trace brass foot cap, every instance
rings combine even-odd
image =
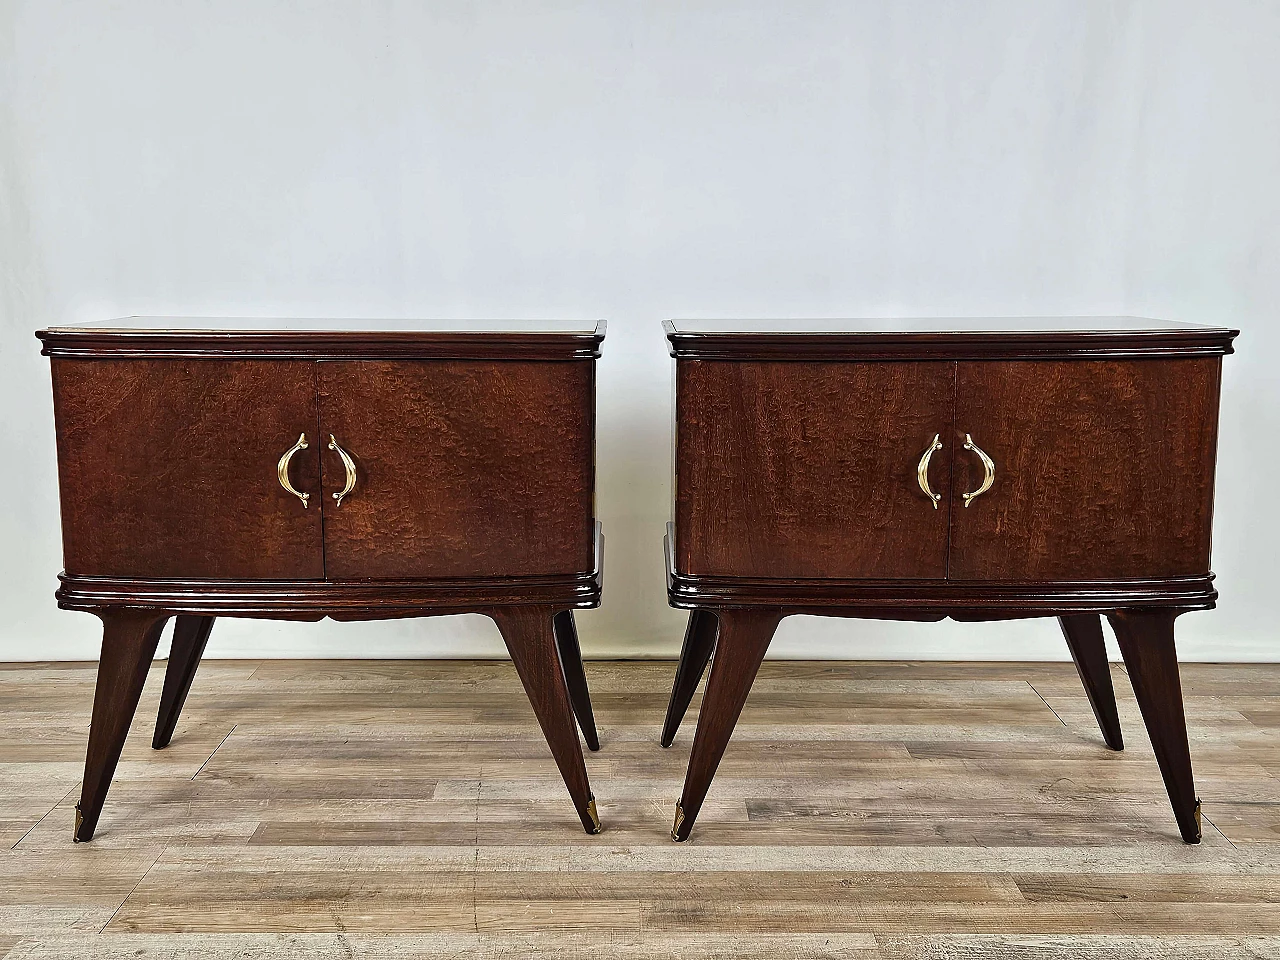
[[[81,842],[79,835],[82,824],[84,819],[80,804],[78,802],[75,806],[75,817],[73,831],[73,842]]]
[[[587,805],[587,812],[595,827],[590,831],[593,835],[601,833],[601,823],[597,811],[595,798],[592,796]]]
[[[676,813],[671,833],[672,841],[679,842],[686,842],[688,838],[679,836],[679,831],[684,821],[684,813],[681,804],[677,801],[676,809]]]

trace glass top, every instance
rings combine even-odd
[[[401,319],[337,319],[182,317],[130,317],[50,327],[54,330],[178,332],[241,332],[400,333],[483,334],[487,333],[520,334],[593,334],[598,326],[596,320],[531,320]]]
[[[1005,334],[1103,331],[1108,332],[1151,332],[1208,330],[1214,327],[1177,321],[1121,316],[1080,317],[918,318],[800,319],[672,319],[669,323],[676,334],[704,335],[777,334],[792,335],[916,333],[927,334],[968,333],[973,334],[988,333]]]

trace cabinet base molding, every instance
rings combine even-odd
[[[672,550],[673,536],[670,523],[666,539],[668,599],[675,608],[786,606],[791,613],[854,618],[935,621],[946,619],[974,621],[1043,617],[1074,613],[1107,613],[1123,607],[1177,608],[1185,611],[1214,609],[1218,595],[1213,585],[1214,575],[1150,579],[1069,582],[1002,581],[831,579],[757,579],[696,575],[676,572]]]
[[[487,607],[514,604],[552,605],[571,609],[598,607],[601,592],[604,539],[597,522],[595,530],[595,568],[590,572],[551,576],[487,578],[458,578],[424,581],[250,581],[181,579],[149,580],[59,575],[60,585],[55,595],[61,609],[92,611],[111,608],[161,609],[176,614],[317,621],[327,617],[337,620],[389,619],[485,611]]]

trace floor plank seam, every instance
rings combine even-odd
[[[133,886],[103,925],[97,932],[101,934],[105,932],[107,928],[142,884],[151,871],[166,854],[170,847],[167,845],[162,848],[153,861],[139,877]]]
[[[80,785],[79,783],[72,787],[47,811],[9,848],[13,850],[34,831],[39,827],[41,823],[69,797],[70,797]]]
[[[1239,851],[1235,844],[1208,816],[1204,815],[1202,810],[1202,819],[1210,825],[1231,847],[1233,851]]]
[[[476,787],[474,822],[474,835],[475,845],[471,874],[471,900],[473,928],[478,939],[480,934],[478,918],[478,889],[480,852],[479,829],[481,795],[483,788],[483,780],[477,780]]]
[[[1033,682],[1028,680],[1027,684],[1036,694],[1050,711],[1059,721],[1064,727],[1069,725],[1065,721],[1049,703],[1045,697],[1037,690]]]
[[[227,734],[220,742],[192,776],[191,779],[193,781],[197,778],[199,774],[212,759],[217,752],[225,743],[236,729],[239,724],[233,724]]]

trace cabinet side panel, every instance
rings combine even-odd
[[[343,487],[346,473],[335,452],[324,450],[326,572],[330,579],[557,575],[590,572],[593,566],[593,361],[327,361],[320,364],[321,417],[326,444],[331,433],[354,458],[358,477],[354,491],[335,508],[331,495]]]
[[[675,561],[679,572],[693,575],[785,578],[944,578],[951,450],[936,450],[927,475],[933,490],[943,496],[936,509],[917,483],[917,464],[936,434],[948,438],[953,421],[954,362],[819,362],[682,360],[677,362]]]
[[[956,443],[968,432],[995,462],[995,483],[966,509],[959,502],[960,491],[977,489],[984,473],[976,455],[957,454],[950,575],[958,579],[1067,580],[1141,579],[1202,575],[1209,571],[1220,358],[1158,360],[961,362],[957,395]]]
[[[318,579],[323,576],[312,362],[300,361],[158,360],[54,360],[52,364],[65,568],[72,575],[137,578]],[[310,509],[279,486],[276,463],[305,430],[311,446],[293,457],[290,479],[298,490],[312,493]]]

